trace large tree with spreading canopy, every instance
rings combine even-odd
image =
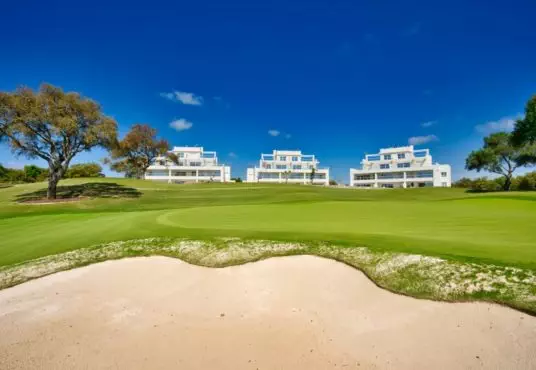
[[[47,198],[55,200],[57,185],[66,172],[73,158],[79,153],[90,150],[95,147],[103,147],[108,148],[117,141],[117,123],[111,118],[103,114],[100,105],[94,101],[84,97],[76,92],[64,92],[61,88],[48,84],[42,84],[37,92],[27,87],[21,87],[13,92],[0,92],[0,140],[8,143],[15,155],[24,156],[31,159],[40,158],[48,163],[48,183]]]

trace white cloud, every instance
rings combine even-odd
[[[439,141],[439,138],[435,135],[428,135],[426,136],[420,136],[410,137],[408,140],[409,145],[420,145],[425,144],[430,142]]]
[[[516,116],[504,117],[496,121],[491,121],[475,126],[475,130],[482,134],[489,134],[494,132],[503,131],[509,131],[513,130],[515,123],[516,119],[523,117],[520,113]]]
[[[231,158],[238,158],[238,155],[236,153],[232,152],[231,152],[227,155]]]
[[[280,131],[273,129],[272,129],[268,131],[268,134],[271,136],[276,137],[280,135]]]
[[[438,123],[436,122],[438,121],[433,120],[432,121],[428,121],[421,123],[421,125],[423,128],[427,128],[432,126]]]
[[[160,93],[160,96],[166,99],[173,101],[179,102],[186,105],[192,105],[199,106],[203,104],[203,98],[194,94],[194,93],[178,91],[174,91],[172,92],[164,93]]]
[[[170,127],[177,131],[184,131],[190,129],[193,125],[193,123],[183,118],[182,118],[172,121],[169,125]]]

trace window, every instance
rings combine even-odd
[[[285,169],[288,167],[285,165],[276,165],[276,169]]]
[[[388,164],[380,164],[380,169],[389,169],[390,167],[390,165]]]
[[[425,171],[407,172],[407,178],[432,178],[433,176],[433,171],[429,170]]]
[[[179,152],[178,155],[179,158],[184,158],[185,157],[185,153],[181,152]]]
[[[406,163],[398,163],[397,166],[399,168],[408,168],[410,167],[410,163],[408,162],[404,162]]]
[[[443,177],[447,177],[447,172],[441,172],[441,176]]]
[[[292,159],[292,161],[296,162],[299,161],[299,157],[295,156],[293,156]]]
[[[199,171],[199,176],[202,177],[219,177],[220,175],[220,171],[216,170],[203,170]]]
[[[380,156],[378,155],[370,155],[372,156],[367,156],[367,159],[370,161],[378,161],[380,160]]]
[[[387,154],[385,155],[384,156],[384,160],[391,160],[391,154]]]
[[[398,159],[405,159],[405,153],[398,153],[397,155]]]
[[[448,184],[446,182],[442,182],[442,187],[448,187]]]
[[[373,174],[357,175],[358,174],[354,175],[354,180],[372,180],[374,179],[374,175]]]
[[[286,161],[286,156],[280,156],[279,159],[281,161]]]
[[[270,164],[265,164],[264,163],[263,168],[267,169],[271,169],[272,167],[272,165]]]
[[[260,172],[258,177],[260,178],[258,179],[279,179],[279,174],[277,173],[268,173]]]
[[[427,153],[424,151],[419,151],[417,152],[418,151],[414,152],[414,156],[417,158],[419,158],[426,157]]]
[[[302,173],[291,173],[289,177],[291,179],[304,179],[304,174]]]
[[[399,179],[403,178],[403,173],[395,172],[397,173],[378,173],[378,179]]]
[[[292,168],[296,170],[301,170],[302,168],[302,166],[300,165],[293,165],[293,167]]]
[[[305,156],[307,157],[303,157],[301,158],[302,162],[312,162],[313,160],[314,159],[310,156]]]

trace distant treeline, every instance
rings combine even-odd
[[[505,179],[502,177],[491,179],[484,177],[473,179],[464,177],[453,183],[453,187],[466,188],[475,192],[484,192],[499,191],[503,189]],[[513,178],[510,190],[525,191],[532,191],[536,190],[536,172],[531,172],[514,178]]]
[[[48,169],[39,167],[34,165],[27,165],[22,169],[6,168],[0,164],[0,182],[9,183],[29,183],[47,181],[49,173]],[[96,163],[85,163],[81,164],[77,164],[73,165],[69,168],[63,178],[99,177],[103,177],[105,176],[102,172],[102,167]]]

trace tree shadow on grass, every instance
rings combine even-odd
[[[139,198],[142,194],[141,192],[133,188],[123,186],[116,183],[98,182],[75,185],[61,186],[57,186],[57,200],[65,200],[81,198]],[[47,189],[42,189],[34,192],[21,194],[16,197],[16,202],[27,202],[45,200],[47,193]]]

